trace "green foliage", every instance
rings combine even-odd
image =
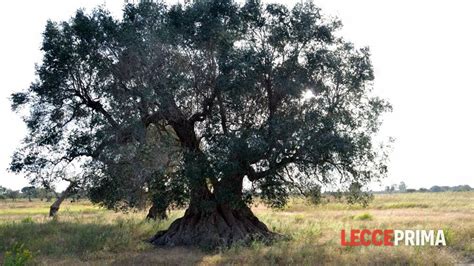
[[[8,266],[23,266],[27,264],[33,257],[32,252],[25,248],[23,244],[17,243],[10,248],[10,249],[5,252],[3,265]]]
[[[358,48],[336,34],[342,23],[328,18],[310,1],[291,7],[251,0],[241,4],[230,0],[218,1],[210,0],[168,6],[152,3],[125,6],[123,20],[115,20],[106,10],[98,9],[89,14],[80,10],[67,22],[48,22],[43,35],[43,59],[37,70],[37,80],[27,90],[13,94],[11,100],[13,110],[27,109],[29,113],[25,120],[28,130],[24,143],[14,154],[10,167],[11,171],[28,173],[34,183],[49,184],[65,177],[69,167],[80,167],[84,170],[72,179],[86,187],[93,201],[114,209],[142,208],[151,200],[162,207],[182,204],[199,194],[202,206],[214,205],[213,201],[238,206],[250,200],[241,196],[245,176],[252,184],[252,191],[274,208],[285,205],[289,195],[313,186],[336,185],[349,192],[348,202],[366,201],[370,198],[361,188],[372,180],[384,177],[387,171],[384,149],[376,147],[371,140],[381,124],[381,115],[392,108],[387,102],[370,94],[374,77],[369,48]]]
[[[35,187],[33,186],[29,186],[27,187],[23,187],[21,190],[21,191],[31,202],[31,199],[37,196],[37,191]]]

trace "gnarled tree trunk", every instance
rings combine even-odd
[[[184,160],[193,170],[190,180],[190,204],[183,217],[174,221],[167,230],[160,231],[150,239],[151,243],[160,246],[197,246],[209,249],[220,247],[226,247],[238,243],[247,244],[254,240],[271,241],[279,235],[270,231],[252,212],[250,208],[244,203],[242,196],[242,186],[245,173],[237,172],[230,176],[225,177],[218,180],[211,177],[207,180],[207,159],[200,149],[199,141],[194,131],[194,123],[187,121],[181,123],[170,121],[183,145],[187,150]],[[212,184],[212,192],[208,186]]]
[[[270,231],[265,224],[259,221],[249,208],[233,209],[224,205],[218,205],[212,210],[195,210],[188,208],[183,217],[176,220],[171,224],[168,230],[158,232],[149,242],[161,246],[198,246],[212,249],[217,247],[226,246],[237,243],[245,244],[255,240],[269,241],[275,238],[276,234]]]
[[[70,183],[68,187],[66,189],[56,200],[50,207],[50,209],[49,216],[52,217],[56,215],[60,208],[60,206],[65,199],[71,195],[74,194],[74,191],[76,187],[76,184],[74,183]]]
[[[219,192],[217,189],[212,194],[206,187],[202,187],[200,193],[194,192],[191,198],[191,202],[183,217],[174,221],[167,230],[158,232],[149,242],[159,246],[197,246],[205,248],[212,249],[219,247],[226,247],[236,243],[247,244],[254,240],[270,241],[276,238],[278,234],[271,232],[264,223],[262,223],[242,201],[241,204],[228,204],[219,199]],[[233,191],[234,196],[241,197],[241,186],[238,185],[231,190],[225,190],[228,197]]]

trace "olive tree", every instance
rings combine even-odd
[[[390,104],[372,94],[373,71],[368,48],[357,48],[337,34],[342,22],[324,16],[312,2],[298,4],[291,8],[276,4],[265,5],[255,0],[239,4],[229,0],[197,0],[186,4],[166,6],[160,3],[146,3],[125,6],[122,20],[114,19],[106,10],[97,9],[89,15],[80,10],[67,22],[48,22],[44,34],[42,50],[45,54],[37,70],[37,79],[27,90],[12,95],[13,110],[28,109],[30,114],[24,118],[30,132],[12,159],[11,170],[28,173],[32,180],[47,179],[52,180],[73,174],[87,186],[91,199],[110,208],[123,209],[142,206],[144,202],[153,202],[156,209],[163,210],[172,206],[188,206],[184,216],[174,221],[166,231],[158,232],[150,241],[157,245],[194,245],[214,247],[258,239],[269,240],[277,236],[251,212],[249,205],[254,194],[272,207],[284,206],[290,194],[307,192],[330,184],[351,191],[351,201],[361,199],[357,195],[368,182],[383,177],[387,170],[383,152],[374,145],[373,138],[381,124],[381,114],[390,109]]]

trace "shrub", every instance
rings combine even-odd
[[[307,194],[307,197],[310,203],[316,205],[320,204],[322,200],[322,197],[321,186],[317,185],[310,187]]]
[[[4,257],[4,261],[3,265],[8,266],[20,266],[27,265],[25,264],[33,258],[32,254],[29,250],[25,248],[23,244],[16,243],[8,250],[6,252]]]

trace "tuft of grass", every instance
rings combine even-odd
[[[34,223],[33,219],[31,218],[33,217],[29,217],[29,216],[21,220],[21,223],[28,224]]]
[[[456,241],[456,237],[454,231],[450,228],[444,228],[443,231],[444,236],[446,241],[446,245],[449,246],[450,246],[454,245]]]
[[[305,219],[304,215],[299,214],[295,216],[294,219],[295,223],[300,223],[305,221]]]
[[[354,220],[359,220],[364,221],[369,220],[373,220],[373,216],[369,213],[363,213],[356,215],[351,218]]]

